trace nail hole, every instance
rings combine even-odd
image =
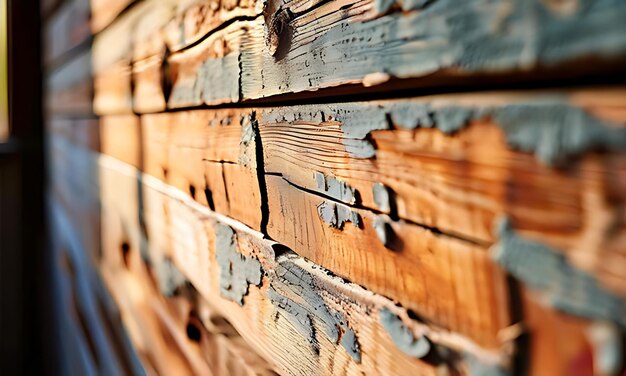
[[[194,324],[191,322],[189,322],[186,327],[186,330],[187,336],[191,341],[196,342],[200,342],[201,338],[201,332],[199,328]]]

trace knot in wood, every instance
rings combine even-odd
[[[291,43],[291,39],[293,34],[293,30],[290,22],[295,18],[293,12],[288,8],[279,8],[272,16],[268,25],[267,42],[271,54],[278,59],[282,58],[288,51]]]

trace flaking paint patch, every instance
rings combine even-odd
[[[359,214],[348,207],[347,206],[330,201],[324,201],[317,206],[318,214],[322,220],[330,226],[337,229],[342,230],[346,222],[350,222],[358,228],[361,222],[361,219]]]
[[[431,342],[426,336],[422,336],[416,339],[413,333],[404,323],[401,318],[386,308],[379,310],[380,322],[390,336],[397,347],[406,354],[419,359],[425,357],[431,350]]]
[[[389,188],[383,184],[379,182],[373,184],[372,190],[374,201],[380,211],[387,213],[391,212],[391,196]]]
[[[338,312],[333,312],[326,304],[324,300],[318,292],[320,287],[316,286],[315,277],[291,260],[299,256],[288,254],[280,257],[279,261],[275,269],[275,277],[271,278],[268,293],[270,300],[278,310],[317,351],[319,351],[319,335],[315,329],[315,324],[321,327],[324,333],[332,343],[341,344],[356,362],[361,362],[361,352],[356,333],[350,328],[346,319]]]
[[[344,145],[346,152],[355,158],[371,158],[375,156],[375,148],[367,138],[371,131],[389,129],[389,125],[386,119],[384,111],[379,107],[365,107],[361,105],[350,103],[337,105],[310,105],[298,106],[297,110],[290,108],[281,108],[269,110],[264,113],[264,120],[269,123],[277,123],[284,122],[291,123],[299,120],[312,122],[337,121],[341,123],[341,128],[343,132],[342,142]]]
[[[250,284],[257,285],[261,285],[262,269],[260,262],[256,258],[244,256],[237,251],[236,242],[236,233],[228,226],[223,224],[217,223],[215,227],[216,237],[216,257],[220,270],[220,292],[222,296],[241,305],[244,303],[244,296],[248,294]]]
[[[626,327],[626,301],[614,295],[603,288],[594,277],[570,265],[563,253],[541,243],[521,238],[514,231],[509,220],[505,218],[498,225],[498,242],[494,247],[493,258],[511,274],[522,281],[530,288],[542,294],[551,306],[571,314],[597,320],[613,321],[622,327]]]
[[[508,145],[520,151],[532,153],[541,161],[549,165],[553,165],[590,150],[626,151],[626,128],[600,119],[577,107],[547,101],[542,103],[513,104],[495,108],[485,107],[441,106],[418,105],[408,102],[396,104],[389,107],[388,111],[393,123],[408,129],[420,127],[430,128],[434,127],[447,134],[451,134],[464,128],[472,121],[491,118],[504,132]]]
[[[171,297],[175,296],[180,287],[181,287],[186,283],[187,279],[173,263],[170,259],[165,258],[157,265],[157,274],[159,287],[162,294],[167,297]]]
[[[392,228],[388,220],[383,217],[379,216],[374,219],[373,226],[378,238],[385,247],[388,247],[391,243],[394,237],[394,233]]]
[[[424,8],[416,12],[395,12],[379,18],[373,8],[374,15],[364,23],[350,17],[319,31],[310,23],[294,31],[293,46],[279,65],[266,51],[243,51],[249,56],[241,71],[249,72],[243,81],[243,97],[249,99],[293,92],[312,90],[361,80],[370,73],[384,72],[394,77],[407,78],[423,77],[436,72],[490,73],[511,72],[572,62],[582,57],[618,58],[626,53],[626,23],[622,22],[626,13],[626,3],[622,0],[581,0],[577,10],[568,15],[556,14],[545,6],[545,0],[448,0],[426,1],[398,1],[403,8]],[[385,0],[380,0],[374,8],[379,8],[379,13],[397,8]],[[264,45],[262,25],[252,37],[257,38],[256,47]],[[303,19],[296,16],[295,23]],[[320,19],[326,13],[320,12]]]
[[[350,204],[354,204],[356,201],[356,197],[357,191],[347,183],[339,180],[332,176],[327,176],[317,171],[315,173],[316,186],[319,191],[339,201]]]

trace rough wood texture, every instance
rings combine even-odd
[[[608,289],[623,296],[626,286],[622,265],[624,224],[619,214],[624,207],[625,175],[623,151],[626,146],[622,89],[596,89],[556,93],[484,94],[437,96],[417,100],[301,106],[247,110],[209,110],[145,116],[142,121],[143,170],[193,195],[196,200],[259,230],[261,223],[262,194],[256,176],[257,155],[253,145],[242,146],[244,134],[255,140],[253,128],[257,127],[263,159],[262,177],[279,176],[299,190],[313,193],[332,202],[387,215],[410,222],[482,247],[497,243],[501,236],[494,228],[500,219],[508,218],[516,232],[530,239],[544,243],[565,254],[571,263],[595,276]],[[303,252],[314,252],[305,245],[308,220],[303,213],[290,212],[301,220],[283,219],[284,211],[280,206],[280,190],[267,186],[269,207],[270,236],[281,242],[298,237]],[[136,128],[123,126],[111,133],[110,139],[137,140]],[[284,220],[294,226],[290,235],[276,233]],[[570,140],[560,139],[563,129],[575,129],[576,136]],[[342,231],[327,228],[324,238],[341,237]],[[138,141],[136,146],[123,146],[126,153],[137,153]],[[607,154],[588,153],[595,150],[616,150]]]
[[[333,276],[290,252],[277,254],[272,242],[262,240],[262,236],[238,223],[216,214],[189,199],[186,194],[145,175],[141,179],[145,235],[141,234],[137,211],[137,172],[129,166],[101,156],[102,193],[105,229],[105,263],[118,265],[124,261],[119,246],[126,242],[133,253],[139,251],[154,266],[163,294],[174,294],[187,278],[207,301],[220,310],[253,348],[276,365],[280,371],[292,374],[323,374],[327,372],[361,372],[380,374],[433,374],[438,366],[459,369],[466,366],[465,362],[450,364],[451,358],[435,367],[427,361],[412,359],[401,350],[411,351],[402,340],[389,334],[385,326],[387,311],[392,312],[416,340],[426,335],[429,343],[437,343],[454,351],[467,352],[494,366],[507,359],[502,353],[483,350],[464,337],[409,319],[407,312],[395,306],[392,302]],[[263,273],[256,282],[242,273],[256,269]],[[350,344],[345,337],[348,329],[354,332],[358,347]],[[239,263],[229,268],[225,258]],[[361,362],[356,359],[355,347]],[[144,236],[150,241],[144,244]],[[245,287],[237,291],[235,286]]]
[[[420,87],[458,83],[473,76],[493,75],[502,80],[505,74],[518,73],[547,70],[554,76],[571,74],[572,70],[563,69],[564,64],[588,75],[625,55],[626,45],[621,37],[624,31],[619,20],[626,12],[624,4],[618,0],[584,1],[565,7],[549,1],[467,1],[460,5],[456,1],[413,2],[398,4],[391,1],[353,1],[306,2],[296,1],[269,1],[264,4],[243,3],[238,14],[207,4],[204,12],[193,6],[183,14],[172,12],[172,21],[163,28],[170,48],[169,67],[161,72],[173,86],[167,107],[178,108],[208,104],[229,103],[289,93],[297,93],[342,85],[361,84],[368,87],[384,83],[393,78],[426,78],[407,85]],[[152,87],[153,98],[141,91],[142,109],[148,111],[162,108],[163,98],[156,88],[162,85],[156,74],[142,75],[145,64],[137,70],[138,87]],[[190,37],[181,32],[180,24],[194,23],[200,26],[191,27]],[[147,37],[134,43],[152,45],[154,38]],[[596,63],[575,65],[581,59],[591,59]],[[213,9],[218,16],[208,17],[206,8]]]
[[[185,112],[144,116],[139,125],[139,118],[132,115],[102,117],[100,129],[103,153],[113,156],[167,182],[187,193],[199,202],[221,213],[237,219],[257,230],[260,229],[263,214],[256,161],[256,146],[248,118],[242,116],[239,110]]]

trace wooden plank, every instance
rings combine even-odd
[[[63,5],[50,19],[46,24],[44,34],[45,38],[44,49],[45,47],[44,62],[48,67],[53,66],[56,60],[63,59],[64,55],[84,42],[91,36],[91,30],[89,25],[90,13],[89,0],[73,0],[63,4]]]
[[[386,213],[460,238],[487,245],[498,241],[499,234],[493,229],[499,218],[509,218],[518,233],[561,250],[577,266],[593,274],[608,288],[620,294],[626,292],[626,275],[611,265],[623,265],[624,250],[623,243],[624,226],[618,213],[624,208],[626,187],[626,128],[621,105],[592,96],[601,89],[568,93],[486,94],[428,97],[419,100],[301,106],[259,110],[257,116],[264,158],[265,176],[278,175],[291,184],[303,189],[351,206]],[[566,128],[580,133],[572,143],[561,138]],[[276,206],[268,214],[279,219],[283,212]],[[592,150],[614,150],[613,154],[596,155]],[[613,98],[624,97],[624,90],[612,90]],[[599,260],[613,260],[608,264]]]
[[[618,0],[604,0],[592,7],[572,6],[569,11],[535,0],[530,4],[522,0],[489,2],[475,0],[464,3],[462,9],[448,1],[434,3],[394,6],[392,2],[381,4],[368,0],[331,1],[322,3],[291,0],[282,2],[272,1],[265,8],[258,2],[248,1],[233,8],[229,3],[211,5],[192,1],[181,2],[175,10],[171,5],[165,12],[134,12],[123,19],[145,17],[151,27],[127,30],[126,35],[133,35],[137,60],[146,60],[134,67],[136,96],[140,102],[135,109],[140,112],[163,111],[165,101],[169,108],[230,103],[291,93],[303,93],[324,88],[339,87],[316,95],[340,95],[366,90],[373,91],[400,88],[427,87],[464,84],[484,84],[491,77],[495,82],[591,75],[620,68],[618,63],[625,53],[620,18],[626,9]],[[164,43],[171,54],[165,63]],[[119,61],[126,71],[131,63]],[[121,96],[120,101],[127,106],[129,101]],[[116,33],[108,30],[103,35],[110,36]],[[578,35],[582,29],[594,31]],[[531,34],[515,30],[535,30]],[[102,107],[102,113],[110,113],[108,108]]]
[[[615,0],[596,1],[593,7],[578,5],[566,11],[540,1],[467,1],[462,4],[453,1],[417,2],[395,6],[393,1],[381,3],[368,0],[323,2],[269,1],[262,16],[230,24],[208,36],[196,45],[170,56],[173,88],[168,104],[169,108],[179,108],[201,104],[227,103],[352,84],[375,86],[392,79],[427,78],[410,85],[415,87],[459,83],[467,76],[493,75],[505,80],[504,74],[538,71],[540,67],[557,67],[584,58],[593,58],[601,62],[622,57],[626,51],[620,19],[626,11],[624,4]],[[573,71],[589,73],[603,64],[581,65]],[[554,68],[552,75],[566,74],[567,70]]]
[[[467,253],[479,258],[487,277],[492,276],[485,250],[488,245],[506,243],[509,233],[493,230],[501,218],[508,218],[513,231],[526,239],[547,245],[610,292],[622,297],[626,288],[622,241],[624,226],[618,213],[624,205],[624,135],[622,102],[616,100],[624,91],[616,89],[611,97],[598,95],[599,90],[584,90],[565,93],[491,94],[432,97],[414,100],[275,108],[195,111],[143,116],[143,170],[182,190],[202,204],[260,230],[266,214],[267,235],[338,274],[402,302],[432,319],[440,314],[433,306],[413,307],[425,293],[417,285],[410,288],[387,281],[386,265],[395,265],[405,253],[395,254],[410,229],[424,227],[421,238],[438,240],[440,236],[478,251]],[[263,149],[264,171],[256,171],[256,147],[241,147],[248,119],[254,119]],[[320,214],[339,215],[337,207],[343,213],[358,213],[364,223],[358,231],[349,221],[341,232],[337,223],[326,223]],[[560,143],[560,129],[574,127],[590,144]],[[485,320],[494,325],[488,335],[493,339],[498,328],[506,324],[506,319]],[[110,134],[128,141],[131,127],[121,127]],[[614,148],[617,152],[600,155],[584,151]],[[568,161],[568,168],[563,170],[544,163]],[[257,177],[264,176],[267,209]],[[440,325],[460,325],[443,316],[438,318]],[[462,329],[478,334],[479,321]],[[374,195],[379,188],[391,198],[385,201]],[[366,159],[354,153],[371,150],[375,154]],[[357,253],[342,251],[362,243]],[[484,296],[504,296],[479,290]],[[369,256],[383,261],[369,262]],[[510,148],[522,148],[526,154]],[[406,241],[409,250],[414,241]],[[130,146],[123,151],[134,153]],[[493,317],[504,317],[494,311]]]
[[[410,318],[406,310],[400,308],[391,301],[331,275],[325,270],[288,251],[277,253],[275,243],[262,239],[262,235],[237,222],[212,212],[189,198],[186,194],[147,175],[141,177],[141,188],[137,187],[137,170],[103,155],[100,159],[103,200],[107,236],[105,250],[107,266],[123,268],[124,263],[119,244],[128,241],[134,260],[138,260],[137,251],[142,249],[143,258],[150,261],[163,293],[175,294],[182,286],[181,272],[208,302],[219,310],[258,353],[272,362],[280,373],[299,374],[322,374],[326,372],[389,374],[435,374],[439,368],[453,372],[469,365],[463,361],[453,363],[447,354],[444,361],[424,361],[408,355],[420,357],[417,344],[424,334],[434,350],[435,344],[446,347],[438,356],[452,351],[458,355],[470,354],[491,367],[496,367],[507,358],[502,352],[484,350],[465,337]],[[136,189],[141,189],[147,237],[143,241],[137,214],[128,208],[138,209]],[[392,333],[397,324],[397,329],[409,331],[408,344]],[[353,340],[348,331],[354,332],[358,347]],[[230,268],[228,262],[241,262]],[[260,274],[253,276],[255,268]]]
[[[141,117],[141,127],[136,116],[107,116],[102,118],[100,127],[103,153],[113,156],[171,184],[192,196],[195,200],[224,214],[235,218],[256,229],[260,229],[262,218],[261,194],[256,169],[256,148],[253,134],[251,134],[249,117],[242,117],[241,110],[221,110],[219,111],[199,111],[148,115]],[[245,141],[244,132],[251,140]]]

